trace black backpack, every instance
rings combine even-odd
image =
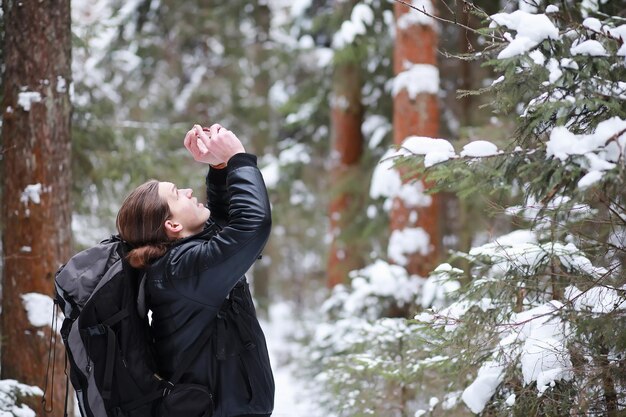
[[[61,330],[69,367],[69,377],[76,393],[82,417],[210,417],[213,409],[213,397],[208,387],[192,384],[176,384],[181,376],[211,337],[212,329],[207,328],[201,338],[169,381],[162,379],[156,372],[155,358],[145,304],[142,273],[129,265],[125,259],[128,247],[116,235],[97,245],[76,254],[57,272],[55,280],[56,295],[55,303],[59,305],[65,316]]]

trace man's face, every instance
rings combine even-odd
[[[201,231],[210,215],[210,210],[200,203],[192,195],[192,189],[178,189],[175,184],[168,182],[159,182],[159,195],[164,198],[168,203],[172,217],[166,221],[166,231],[174,237],[179,238],[189,236]]]

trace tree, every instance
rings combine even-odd
[[[436,54],[437,40],[436,22],[433,18],[434,10],[431,1],[412,1],[412,7],[404,3],[396,2],[394,6],[396,21],[396,38],[394,52],[394,72],[396,76],[394,83],[394,110],[393,114],[394,144],[400,145],[410,136],[438,137],[439,129],[439,107],[438,103],[439,77]],[[426,276],[433,268],[440,257],[441,239],[441,197],[435,194],[425,198],[418,198],[430,185],[417,178],[405,178],[405,185],[396,196],[390,216],[392,234],[390,240],[390,259],[405,266],[410,273]],[[402,246],[397,242],[412,240],[412,246]]]
[[[331,167],[329,173],[331,178],[329,182],[332,186],[329,210],[331,240],[327,265],[327,284],[329,288],[346,281],[348,272],[360,266],[358,255],[354,253],[355,249],[342,234],[352,220],[351,213],[356,202],[355,187],[350,187],[358,174],[358,165],[363,152],[363,144],[364,140],[361,128],[364,115],[364,107],[361,100],[362,79],[359,46],[345,42],[341,30],[335,36],[335,53],[333,73],[333,87],[331,103],[331,146],[330,159]],[[337,8],[346,9],[351,13],[357,2],[351,1],[347,3],[337,3]],[[346,15],[345,11],[337,14]]]
[[[2,143],[3,149],[3,201],[2,205],[3,247],[2,340],[2,378],[9,378],[40,387],[44,381],[48,356],[48,339],[52,330],[38,317],[31,304],[49,303],[50,312],[55,272],[62,263],[69,258],[71,238],[70,171],[70,117],[71,51],[70,0],[57,0],[43,3],[3,1],[2,5],[4,14],[4,54]],[[56,361],[54,380],[58,387],[54,392],[54,415],[62,415],[64,402],[63,346],[59,342],[55,353]]]
[[[415,339],[427,338],[433,357],[444,357],[439,363],[425,367],[448,377],[451,406],[462,401],[474,413],[497,416],[522,415],[564,415],[617,416],[623,413],[625,374],[623,370],[626,334],[623,257],[626,250],[624,212],[624,147],[626,143],[626,112],[622,104],[626,71],[623,58],[626,27],[617,2],[579,4],[568,0],[557,5],[520,4],[521,10],[485,15],[491,26],[480,31],[490,39],[479,56],[499,75],[485,90],[494,94],[491,106],[495,114],[517,114],[516,129],[504,150],[484,140],[469,142],[458,155],[453,151],[442,158],[434,148],[405,143],[414,160],[416,171],[438,181],[436,190],[451,190],[465,196],[481,193],[492,196],[509,195],[519,203],[503,207],[519,229],[455,255],[450,261],[465,260],[470,266],[464,271],[443,263],[434,274],[442,282],[462,282],[449,305],[436,304],[416,318],[424,325],[415,332]]]

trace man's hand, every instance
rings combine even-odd
[[[201,126],[196,124],[187,134],[184,142],[186,147],[193,156],[196,161],[206,163],[213,165],[218,165],[227,162],[234,154],[246,152],[244,147],[234,133],[218,124],[214,124],[206,131]]]
[[[213,165],[218,165],[226,161],[220,159],[212,153],[206,145],[210,141],[208,134],[200,128],[199,134],[196,128],[197,124],[192,129],[187,132],[184,141],[184,145],[196,161]]]

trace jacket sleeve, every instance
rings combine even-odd
[[[230,291],[259,256],[268,239],[271,228],[271,212],[266,188],[261,174],[256,165],[256,156],[248,154],[236,154],[228,163],[226,177],[226,190],[229,200],[227,223],[223,229],[211,238],[203,240],[192,240],[189,244],[185,244],[170,250],[168,262],[168,275],[176,289],[190,299],[209,306],[219,307]]]
[[[222,229],[227,224],[228,220],[229,196],[227,186],[227,179],[228,169],[226,168],[220,169],[210,168],[207,174],[206,179],[207,206],[211,213],[211,217]]]

